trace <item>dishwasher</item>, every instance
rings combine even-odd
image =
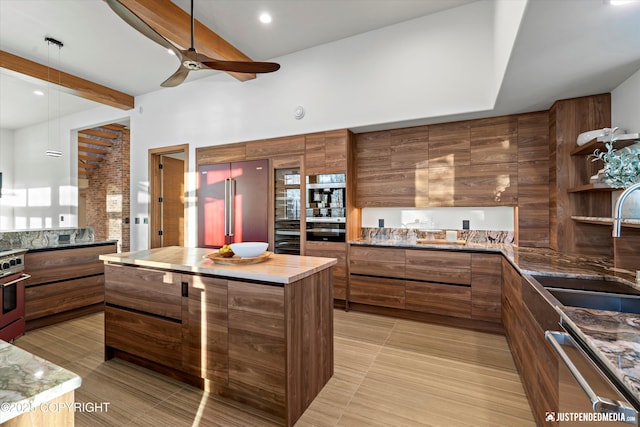
[[[627,426],[631,425],[638,426],[638,412],[636,407],[630,403],[631,397],[627,398],[594,361],[588,353],[572,335],[564,331],[545,331],[545,337],[560,358],[559,369],[559,413],[549,412],[545,415],[547,421],[563,426],[610,426],[614,425]]]

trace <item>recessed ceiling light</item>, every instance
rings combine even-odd
[[[272,19],[271,15],[269,13],[263,12],[265,13],[260,14],[259,19],[262,23],[266,24],[271,23]]]
[[[38,96],[43,96],[44,94],[45,93],[39,90],[34,90],[33,93]]]

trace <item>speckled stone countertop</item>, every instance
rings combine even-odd
[[[577,333],[582,340],[599,358],[608,369],[631,393],[640,403],[640,315],[590,309],[562,306],[560,310],[563,321],[570,329]]]
[[[82,381],[81,377],[69,371],[6,342],[0,339],[0,424],[31,410],[36,409],[40,405],[74,390],[80,387]]]

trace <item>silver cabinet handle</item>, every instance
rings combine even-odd
[[[229,225],[228,236],[234,236],[235,228],[235,203],[236,183],[236,179],[230,178],[230,183],[229,212]]]
[[[230,179],[226,178],[224,182],[224,235],[227,236],[229,235],[229,225],[228,221],[229,217],[228,213],[229,207],[229,195],[230,187],[229,183]]]
[[[22,274],[20,277],[10,282],[1,284],[0,283],[0,287],[4,287],[12,285],[28,279],[32,277],[28,274]]]
[[[587,396],[591,402],[593,410],[598,413],[609,412],[624,414],[627,423],[637,425],[637,411],[633,408],[626,405],[620,402],[598,396],[585,379],[566,353],[562,348],[561,344],[569,345],[576,348],[579,348],[575,341],[568,333],[555,331],[545,331],[545,337],[562,360]]]

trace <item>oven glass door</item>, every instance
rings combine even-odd
[[[32,276],[25,274],[17,274],[0,279],[0,290],[2,311],[0,317],[0,328],[5,326],[15,321],[24,316],[24,282]]]
[[[5,315],[10,312],[17,308],[18,300],[18,286],[17,282],[7,286],[2,286],[2,314]]]

